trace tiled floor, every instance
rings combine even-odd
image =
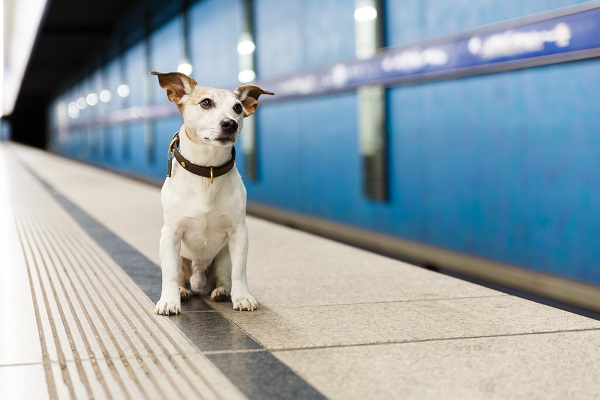
[[[6,312],[0,327],[0,399],[9,398],[172,398],[258,398],[290,399],[311,398],[356,399],[588,399],[600,397],[600,322],[521,299],[265,221],[249,217],[250,245],[248,272],[249,285],[260,305],[254,313],[235,312],[228,303],[215,304],[196,298],[185,304],[183,313],[175,317],[154,317],[153,304],[159,294],[158,242],[162,220],[158,189],[114,174],[20,146],[2,144],[0,148],[0,299]]]

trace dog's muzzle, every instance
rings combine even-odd
[[[222,132],[229,135],[234,134],[237,132],[238,126],[237,122],[231,119],[227,118],[221,121],[220,124]]]

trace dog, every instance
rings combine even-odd
[[[209,295],[212,301],[231,301],[235,310],[255,311],[257,302],[248,289],[246,274],[248,235],[246,221],[246,190],[235,166],[235,144],[243,125],[243,119],[251,115],[256,111],[260,94],[274,94],[254,85],[242,85],[233,91],[199,86],[193,78],[179,72],[161,73],[153,71],[149,73],[157,76],[160,86],[165,89],[169,100],[177,105],[183,117],[183,124],[169,147],[168,171],[161,193],[164,220],[159,249],[162,274],[162,292],[155,309],[155,314],[168,315],[181,313],[181,300],[187,300],[190,294]]]

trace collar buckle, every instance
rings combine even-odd
[[[177,132],[173,137],[170,143],[168,150],[167,156],[168,160],[167,170],[166,177],[170,177],[172,173],[172,160],[174,156],[174,148],[178,145],[179,139],[179,132]]]

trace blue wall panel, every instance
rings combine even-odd
[[[113,125],[109,127],[108,134],[108,139],[111,144],[111,154],[107,161],[111,166],[116,167],[120,166],[124,161],[123,149],[124,145],[124,130],[123,126],[119,125]]]
[[[258,52],[256,57],[257,71],[261,77],[277,75],[336,61],[354,57],[354,2],[345,0],[308,0],[295,2],[271,0],[257,0],[255,4],[255,19],[256,41]]]
[[[260,128],[260,133],[257,139],[257,149],[259,156],[259,170],[260,180],[254,184],[247,181],[248,199],[269,205],[296,210],[301,210],[301,195],[297,178],[301,175],[301,165],[304,160],[300,160],[300,135],[302,134],[299,123],[298,106],[294,101],[278,104],[272,104],[262,107],[261,111],[257,116],[257,124]]]
[[[146,146],[145,127],[145,122],[138,122],[136,123],[131,123],[127,125],[125,130],[126,134],[124,143],[127,147],[124,152],[126,154],[123,167],[132,172],[140,174],[146,172],[148,168],[148,151]]]
[[[146,105],[147,92],[146,82],[148,78],[148,68],[146,64],[146,54],[145,43],[141,42],[130,49],[125,53],[124,60],[126,68],[125,69],[125,83],[130,87],[130,93],[126,100],[126,102],[129,107]]]
[[[329,218],[339,221],[347,221],[356,215],[356,207],[361,196],[360,180],[362,171],[357,154],[357,144],[356,119],[354,114],[347,111],[356,109],[356,94],[346,94],[337,96],[321,98],[315,101],[303,101],[299,103],[298,116],[300,124],[299,149],[301,163],[299,173],[299,180],[302,197],[302,211],[323,218]]]
[[[600,139],[597,133],[600,129],[600,107],[595,100],[595,93],[600,85],[597,60],[542,69],[533,74],[527,70],[527,78],[523,85],[528,101],[528,112],[531,118],[527,126],[526,157],[527,162],[526,177],[528,183],[526,224],[531,228],[531,264],[543,269],[563,273],[568,268],[573,276],[584,276],[600,283],[600,274],[597,268],[589,268],[600,264],[600,252],[597,245],[600,241],[600,214],[595,211],[600,195],[600,176],[599,171]]]
[[[121,74],[121,65],[122,61],[119,57],[110,61],[104,68],[106,77],[105,85],[107,89],[111,92],[111,100],[107,104],[107,109],[106,107],[108,113],[119,110],[123,107],[123,99],[117,95],[117,89],[120,84],[124,83]]]
[[[233,90],[239,84],[237,80],[238,70],[238,62],[237,43],[241,31],[242,15],[242,0],[208,0],[196,4],[190,11],[190,38],[192,45],[192,63],[194,70],[192,74],[201,86],[208,86]]]
[[[391,117],[393,140],[400,140],[403,131],[413,129],[420,132],[424,157],[419,164],[424,174],[422,211],[426,232],[421,240],[438,246],[471,254],[576,277],[581,275],[580,267],[600,264],[600,253],[594,245],[600,238],[600,217],[591,208],[600,195],[597,161],[600,148],[600,141],[595,133],[600,127],[600,114],[591,111],[598,108],[592,101],[576,104],[565,100],[572,97],[593,99],[592,88],[600,83],[594,72],[598,62],[583,62],[516,72],[393,89],[390,98],[392,109],[398,109]],[[405,146],[414,147],[414,141],[393,144],[394,149]],[[400,178],[393,176],[400,190],[406,186]],[[548,93],[552,81],[551,92],[566,94],[560,97]],[[593,274],[595,282],[600,282],[598,273]],[[413,229],[409,238],[418,239]],[[589,88],[581,91],[586,81]],[[405,236],[400,230],[393,233]]]
[[[154,157],[155,161],[153,165],[149,168],[148,172],[153,178],[160,179],[165,178],[167,163],[167,149],[174,134],[179,130],[182,123],[182,119],[179,115],[175,117],[162,119],[153,122],[153,128],[155,135]]]
[[[302,67],[303,63],[303,44],[301,39],[304,21],[302,17],[303,13],[303,3],[298,1],[259,0],[254,2],[255,12],[255,40],[257,48],[256,61],[256,69],[259,77],[263,77],[290,73]]]
[[[149,40],[151,59],[150,65],[146,74],[151,70],[162,72],[170,72],[177,71],[178,65],[182,62],[184,57],[183,42],[183,29],[181,17],[177,17],[160,28],[151,34]],[[153,84],[149,85],[152,92],[152,99],[154,103],[168,102],[165,90],[160,88],[157,78],[152,76],[151,79]]]
[[[308,68],[349,58],[353,58],[355,54],[354,13],[354,2],[345,0],[306,0],[301,2],[303,9],[303,34],[302,39],[304,60],[301,68]]]

